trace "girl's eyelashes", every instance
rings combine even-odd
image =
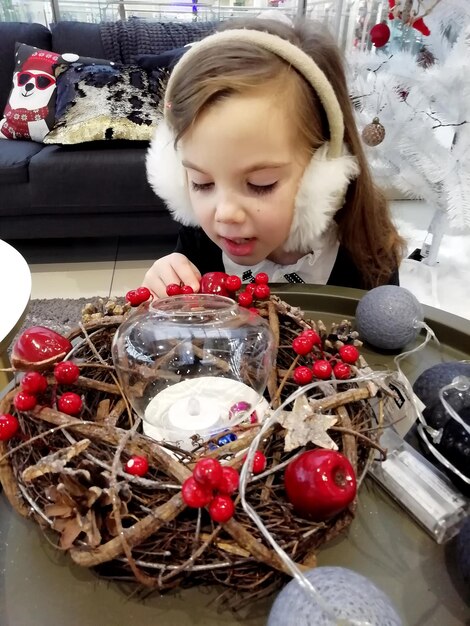
[[[197,183],[193,181],[191,181],[191,187],[193,191],[207,191],[212,188],[213,184],[214,183]]]
[[[277,185],[277,181],[267,185],[256,185],[252,183],[247,183],[248,186],[251,191],[258,195],[264,195],[270,193],[274,190]]]
[[[270,193],[274,190],[277,185],[278,180],[272,183],[265,185],[259,185],[252,183],[248,182],[247,184],[249,191],[257,195],[264,195]],[[192,191],[199,192],[209,191],[214,187],[214,183],[210,182],[206,183],[197,183],[191,180],[191,187]]]

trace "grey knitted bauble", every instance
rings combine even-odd
[[[305,575],[322,597],[324,601],[338,618],[353,620],[375,626],[401,626],[402,622],[390,602],[389,598],[369,580],[356,572],[342,567],[320,567],[307,571]],[[325,614],[306,591],[300,587],[296,580],[292,580],[278,595],[273,605],[268,619],[267,626],[336,626],[337,622]]]
[[[439,363],[427,369],[418,377],[413,385],[413,391],[426,406],[430,407],[439,400],[439,392],[442,387],[451,383],[457,376],[465,376],[470,378],[470,363],[455,361],[453,362]]]
[[[415,323],[422,321],[424,316],[422,306],[411,292],[401,287],[393,285],[387,285],[375,288],[368,292],[360,301],[356,310],[356,327],[362,340],[377,348],[394,350],[402,348],[414,340],[420,330]]]

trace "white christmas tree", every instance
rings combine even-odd
[[[441,237],[447,229],[470,230],[470,0],[419,1],[402,0],[401,8],[399,1],[387,3],[387,7],[411,10],[407,15],[408,25],[397,17],[389,22],[393,37],[388,45],[367,51],[355,50],[348,58],[350,69],[350,92],[355,106],[359,128],[363,131],[366,152],[377,182],[383,185],[397,188],[410,198],[424,198],[436,211],[421,252],[425,262],[431,265],[436,263]],[[431,30],[431,35],[424,37],[412,26],[413,20],[423,15],[427,25]]]

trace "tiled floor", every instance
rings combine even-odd
[[[153,238],[140,237],[136,238],[81,239],[64,241],[54,240],[35,242],[15,241],[11,243],[24,255],[30,266],[32,274],[32,298],[71,298],[116,295],[121,295],[140,284],[145,272],[155,259],[173,250],[173,241],[158,241]],[[402,265],[400,273],[401,284],[411,290],[421,302],[452,312],[470,320],[470,234],[463,235],[458,233],[445,236],[440,249],[439,264],[432,268],[420,263],[407,261]],[[391,205],[392,213],[401,233],[407,240],[409,253],[421,245],[432,217],[432,210],[422,202],[412,201],[393,201]]]

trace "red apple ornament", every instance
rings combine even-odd
[[[303,453],[289,464],[285,472],[284,481],[287,498],[299,515],[305,518],[315,521],[323,521],[340,513],[353,501],[356,495],[356,479],[353,467],[347,458],[339,452],[323,449],[315,449]]]
[[[208,272],[201,277],[200,286],[200,293],[209,294],[215,294],[223,296],[231,296],[225,284],[228,274],[221,272]]]
[[[16,341],[12,349],[11,362],[15,369],[23,371],[28,370],[41,371],[49,368],[58,361],[61,361],[72,348],[72,345],[68,339],[48,328],[40,326],[35,326],[27,329],[22,333]]]

